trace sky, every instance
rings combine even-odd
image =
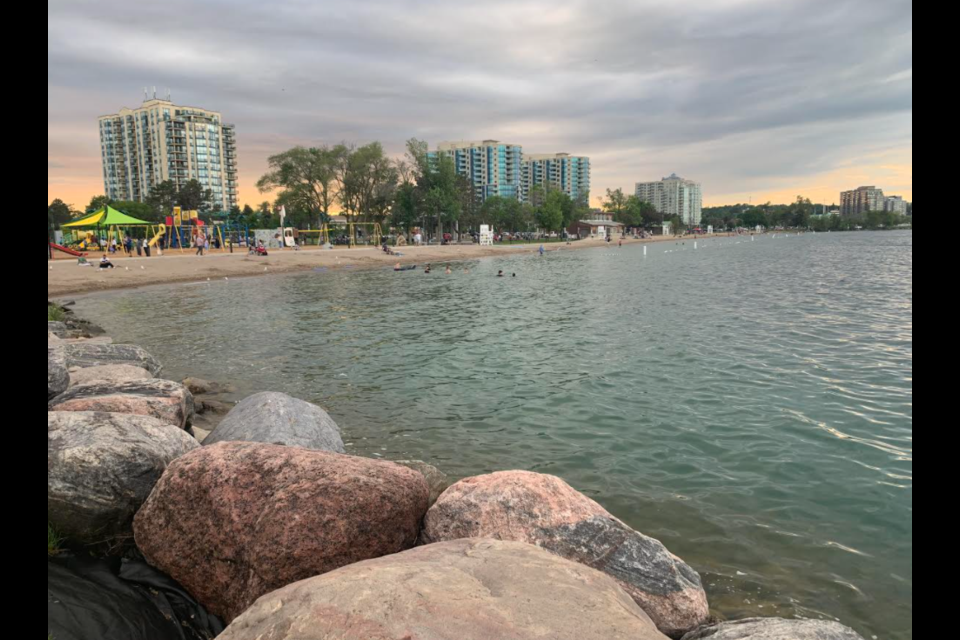
[[[430,141],[494,139],[522,145],[527,153],[567,153],[591,156],[594,205],[609,187],[632,193],[636,182],[656,180],[674,173],[702,183],[705,205],[793,201],[798,194],[822,203],[838,203],[840,191],[870,184],[913,201],[912,0],[477,0],[471,4],[441,0],[173,0],[148,4],[121,0],[48,0],[48,199],[60,198],[80,209],[103,190],[97,117],[140,104],[145,85],[179,104],[217,110],[237,128],[241,203],[255,204],[270,198],[255,189],[269,156],[297,145],[382,142],[389,155],[402,156],[407,138]]]

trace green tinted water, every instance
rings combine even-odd
[[[116,293],[79,300],[78,313],[100,323],[118,340],[139,343],[165,361],[167,376],[193,375],[236,384],[243,394],[266,389],[283,391],[325,406],[342,427],[351,452],[357,455],[425,459],[457,478],[514,467],[559,475],[634,527],[660,539],[702,573],[715,610],[723,616],[776,615],[837,618],[870,638],[912,639],[912,232],[765,237],[755,242],[731,239],[650,246],[645,258],[642,247],[501,257],[456,266],[455,274],[317,271],[298,275]],[[519,277],[497,279],[499,268]]]

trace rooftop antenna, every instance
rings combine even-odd
[[[167,88],[167,100],[168,102],[171,101],[171,92],[169,88]]]
[[[147,101],[148,97],[148,88],[145,86],[143,89],[144,97],[144,101]]]
[[[156,99],[157,95],[157,93],[156,86],[153,86],[153,98]]]

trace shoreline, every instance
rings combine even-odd
[[[246,251],[233,253],[214,253],[201,257],[191,254],[168,251],[165,255],[148,258],[116,256],[110,258],[117,268],[102,272],[92,259],[92,267],[78,268],[75,258],[58,258],[48,262],[48,299],[92,294],[111,291],[136,289],[158,285],[197,283],[208,279],[241,278],[305,272],[318,268],[338,270],[383,268],[397,263],[422,265],[428,263],[439,265],[493,257],[517,255],[537,251],[541,243],[484,247],[477,245],[462,245],[407,247],[402,248],[403,257],[385,255],[377,247],[325,250],[317,248],[274,250],[266,257],[249,256]],[[544,243],[547,252],[606,248],[618,245],[599,239],[589,239],[570,243]],[[670,236],[638,240],[624,239],[623,246],[687,240]],[[698,239],[731,237],[735,234],[712,234]]]

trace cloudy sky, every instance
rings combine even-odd
[[[298,144],[381,141],[391,154],[402,155],[405,139],[416,137],[430,141],[491,138],[518,143],[531,153],[567,152],[592,156],[594,194],[675,173],[703,182],[705,204],[791,200],[799,193],[832,204],[841,190],[871,183],[912,200],[912,0],[480,0],[470,3],[435,0],[173,0],[145,3],[122,0],[48,0],[48,195],[81,207],[102,190],[96,116],[139,105],[144,85],[171,91],[174,102],[218,110],[237,127],[242,203],[263,201],[254,186],[271,154]]]

